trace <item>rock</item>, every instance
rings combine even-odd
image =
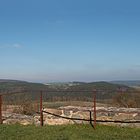
[[[121,113],[119,113],[115,115],[114,118],[116,120],[123,120],[121,121],[128,120],[133,120],[134,119],[133,114]]]
[[[70,116],[71,115],[70,110],[68,110],[64,109],[63,111],[62,109],[62,115],[65,116]]]
[[[60,119],[47,119],[44,121],[44,125],[65,125],[63,124],[67,125],[65,124],[70,124],[74,123],[68,120],[59,118]]]
[[[138,108],[125,108],[107,107],[97,107],[97,120],[119,120],[123,121],[136,120],[140,120],[140,109]],[[61,107],[58,109],[54,109],[46,108],[43,110],[57,115],[58,115],[71,118],[88,119],[90,119],[90,112],[88,111],[92,111],[92,120],[93,118],[93,108],[89,107],[82,107],[68,106],[66,107]],[[40,115],[38,114],[34,114],[34,116],[30,116],[21,114],[12,113],[8,111],[3,111],[2,113],[4,121],[2,122],[5,124],[14,124],[16,123],[24,125],[34,124],[37,126],[41,125],[40,124]],[[80,120],[70,120],[61,118],[51,115],[44,113],[43,114],[44,125],[59,125],[72,124],[76,123],[77,124],[90,123]],[[119,125],[123,127],[126,126],[130,126],[134,127],[135,126],[140,127],[140,124],[132,124],[110,123],[103,123],[101,124],[110,125]]]
[[[98,114],[97,112],[97,117],[105,116],[108,117],[109,115],[108,114],[110,113],[106,112],[99,112]]]
[[[18,123],[19,125],[19,120],[17,119],[6,119],[8,120],[4,120],[3,123],[4,124],[14,124]]]
[[[28,120],[21,120],[19,123],[22,125],[29,125],[33,124],[33,122]]]
[[[72,113],[72,118],[77,118],[81,119],[82,118],[80,114],[76,113],[74,113],[73,115]],[[84,122],[81,120],[73,120],[74,123],[78,124],[82,124]]]
[[[45,111],[59,115],[63,114],[62,113],[62,110],[57,109],[53,109],[45,108],[44,111]]]
[[[139,115],[138,113],[134,115],[134,119],[136,120],[140,120],[140,113]]]

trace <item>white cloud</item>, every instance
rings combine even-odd
[[[13,43],[15,44],[8,44],[0,46],[1,49],[10,48],[18,48],[16,49],[21,48],[24,47],[22,45],[18,43]]]
[[[22,45],[17,43],[15,45],[14,43],[12,47],[15,48],[22,48]]]

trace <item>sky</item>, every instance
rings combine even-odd
[[[140,80],[140,2],[139,0],[0,0],[0,79],[14,79],[35,82],[57,82],[80,81],[84,81],[88,82],[95,81],[130,80]]]

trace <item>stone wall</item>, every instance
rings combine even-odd
[[[140,121],[140,108],[125,108],[107,107],[97,107],[97,120],[112,120],[131,121]],[[72,118],[76,118],[89,119],[89,112],[91,111],[93,112],[93,109],[89,107],[82,107],[72,106],[68,106],[66,107],[61,107],[57,109],[55,109],[45,108],[44,111],[45,111],[59,115],[68,117]],[[13,113],[9,111],[3,111],[3,123],[6,124],[12,124],[19,123],[17,124],[27,125],[31,124],[40,125],[40,118],[39,114],[35,114],[32,116],[28,116],[26,115]],[[87,123],[89,122],[80,121],[76,121],[68,120],[61,118],[56,117],[45,113],[43,114],[44,118],[44,125],[54,125],[73,124],[82,124]],[[133,124],[109,123],[103,123],[103,124],[108,125],[112,125],[129,126],[140,127],[140,124]],[[93,117],[93,113],[92,112],[92,115]]]

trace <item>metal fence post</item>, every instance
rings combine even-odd
[[[40,125],[43,126],[43,106],[42,99],[43,101],[42,91],[40,93]]]
[[[2,95],[0,95],[0,124],[4,123],[3,122],[2,117]]]
[[[93,91],[94,95],[94,129],[96,129],[96,90]]]

